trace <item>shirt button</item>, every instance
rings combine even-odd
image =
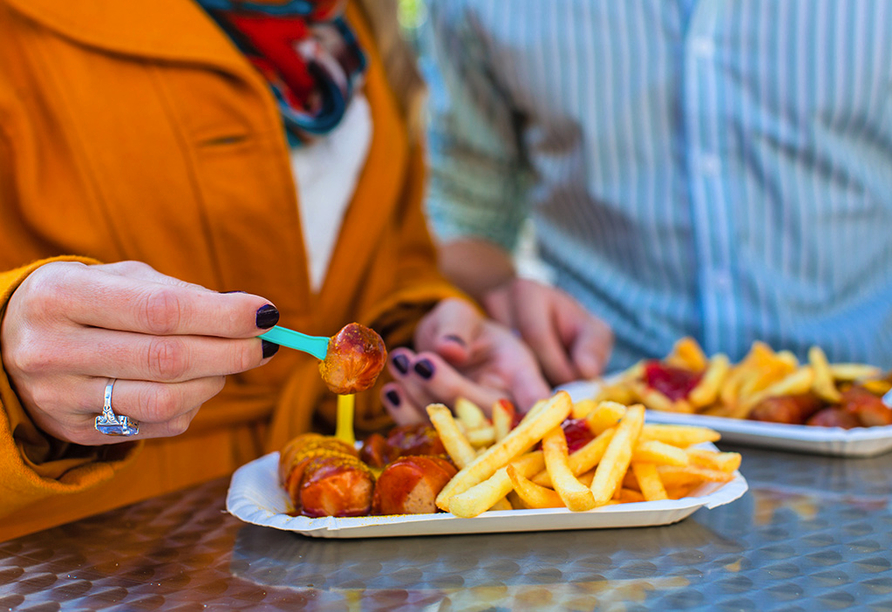
[[[704,58],[712,57],[715,51],[715,45],[713,41],[707,38],[698,37],[700,38],[694,38],[691,42],[691,49],[695,55]]]

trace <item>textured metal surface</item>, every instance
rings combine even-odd
[[[228,482],[220,481],[51,530],[0,544],[0,610],[309,610],[332,611],[375,610],[729,610],[892,610],[892,455],[870,459],[827,458],[739,448],[744,454],[743,470],[751,490],[737,502],[712,510],[701,510],[677,525],[655,528],[357,540],[320,540],[244,524],[222,511]]]

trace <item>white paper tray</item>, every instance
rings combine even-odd
[[[322,518],[292,517],[287,514],[289,499],[277,480],[278,451],[241,466],[233,475],[227,497],[227,511],[245,522],[322,538],[352,538],[484,533],[635,527],[666,525],[680,521],[701,508],[711,509],[734,501],[746,492],[748,485],[738,472],[729,483],[707,483],[692,493],[692,497],[669,501],[632,503],[602,507],[591,511],[574,513],[566,509],[491,511],[470,519],[458,518],[449,513],[345,518]]]
[[[647,409],[646,422],[685,425],[694,425],[708,427],[721,433],[723,442],[762,447],[812,454],[846,457],[870,457],[889,452],[892,448],[892,426],[883,426],[848,429],[770,423],[721,417],[671,413]],[[597,382],[576,382],[560,387],[569,393],[574,401],[594,397],[598,387]]]

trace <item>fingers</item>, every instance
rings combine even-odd
[[[16,293],[28,302],[24,306],[32,317],[57,317],[62,312],[68,320],[81,325],[156,335],[202,335],[235,338],[257,336],[260,329],[272,327],[278,319],[278,313],[265,298],[244,293],[221,294],[162,275],[143,264],[128,262],[109,266],[87,266],[71,263],[49,264],[34,272]]]
[[[555,385],[570,382],[578,378],[577,372],[563,343],[558,334],[558,323],[554,310],[548,300],[548,295],[529,292],[517,295],[524,305],[515,312],[517,328],[522,337],[536,355],[546,377]]]
[[[589,324],[583,326],[572,345],[570,351],[571,358],[581,379],[592,379],[602,374],[609,360],[613,344],[613,334],[610,328],[599,319],[594,318]]]
[[[416,404],[404,397],[399,384],[395,383],[388,383],[382,387],[381,395],[382,401],[388,413],[397,426],[415,425],[416,424],[427,422],[428,418],[420,404]]]
[[[471,342],[478,336],[483,317],[472,305],[464,300],[451,298],[441,301],[436,308],[423,319],[416,332],[416,345],[429,348],[454,365],[461,365],[469,358]]]
[[[61,373],[100,377],[111,376],[116,378],[163,382],[178,382],[212,376],[223,376],[242,372],[261,365],[278,350],[278,346],[255,338],[229,339],[200,336],[158,336],[93,328],[80,328],[58,341],[62,344],[56,348],[66,356],[64,361],[42,365],[33,364],[18,368],[24,371],[41,370],[44,376],[57,370]]]
[[[111,406],[115,414],[127,416],[140,424],[136,439],[174,436],[185,432],[201,405],[221,391],[226,377],[218,376],[171,384],[162,384],[129,380],[116,380],[112,391]],[[70,383],[53,389],[38,389],[39,409],[32,413],[38,425],[53,436],[79,444],[98,445],[133,440],[133,437],[108,436],[95,430],[94,419],[102,413],[105,389],[110,379],[105,378],[70,379]]]
[[[575,367],[565,349],[559,340],[555,328],[550,321],[536,320],[530,317],[520,316],[521,321],[518,327],[522,337],[536,355],[547,379],[556,385],[570,382],[578,378]]]
[[[601,373],[608,360],[612,345],[612,333],[605,323],[590,313],[572,297],[559,289],[524,279],[515,279],[507,289],[501,288],[487,297],[486,306],[492,313],[509,309],[509,313],[500,312],[500,318],[510,320],[526,342],[533,350],[548,380],[555,385],[562,384],[583,378],[593,378]]]
[[[502,285],[484,295],[482,302],[489,316],[494,320],[511,329],[515,329],[517,325],[511,287],[514,284],[510,282]]]
[[[405,349],[396,349],[391,357],[389,366],[396,382],[382,396],[385,404],[390,409],[404,410],[408,406],[415,410],[423,410],[429,403],[440,402],[452,406],[458,397],[463,397],[481,406],[486,411],[499,399],[510,396],[505,390],[508,382],[494,372],[483,374],[472,380],[454,368],[436,354],[426,352],[415,355]],[[396,365],[404,355],[409,357],[408,365],[404,370]],[[426,413],[422,413],[427,421]]]

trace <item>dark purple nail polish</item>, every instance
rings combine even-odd
[[[224,291],[220,293],[225,294],[235,294],[240,293],[242,294],[247,293],[247,292],[239,290],[233,290],[229,291]]]
[[[434,372],[434,366],[432,362],[427,359],[422,359],[415,364],[414,368],[415,372],[419,374],[423,379],[429,380],[433,376]]]
[[[276,325],[279,319],[279,312],[273,305],[268,304],[259,308],[256,313],[256,326],[261,329],[268,329]]]
[[[401,399],[398,393],[394,390],[390,390],[385,393],[386,398],[389,402],[395,406],[399,406]]]
[[[279,349],[279,345],[262,339],[262,350],[263,358],[265,359],[270,357],[277,353]]]
[[[407,374],[409,367],[409,361],[406,355],[398,354],[392,357],[392,362],[396,369],[402,374]]]
[[[460,345],[465,346],[466,344],[464,340],[460,337],[456,335],[447,335],[443,337],[447,340],[448,340],[452,341]]]

